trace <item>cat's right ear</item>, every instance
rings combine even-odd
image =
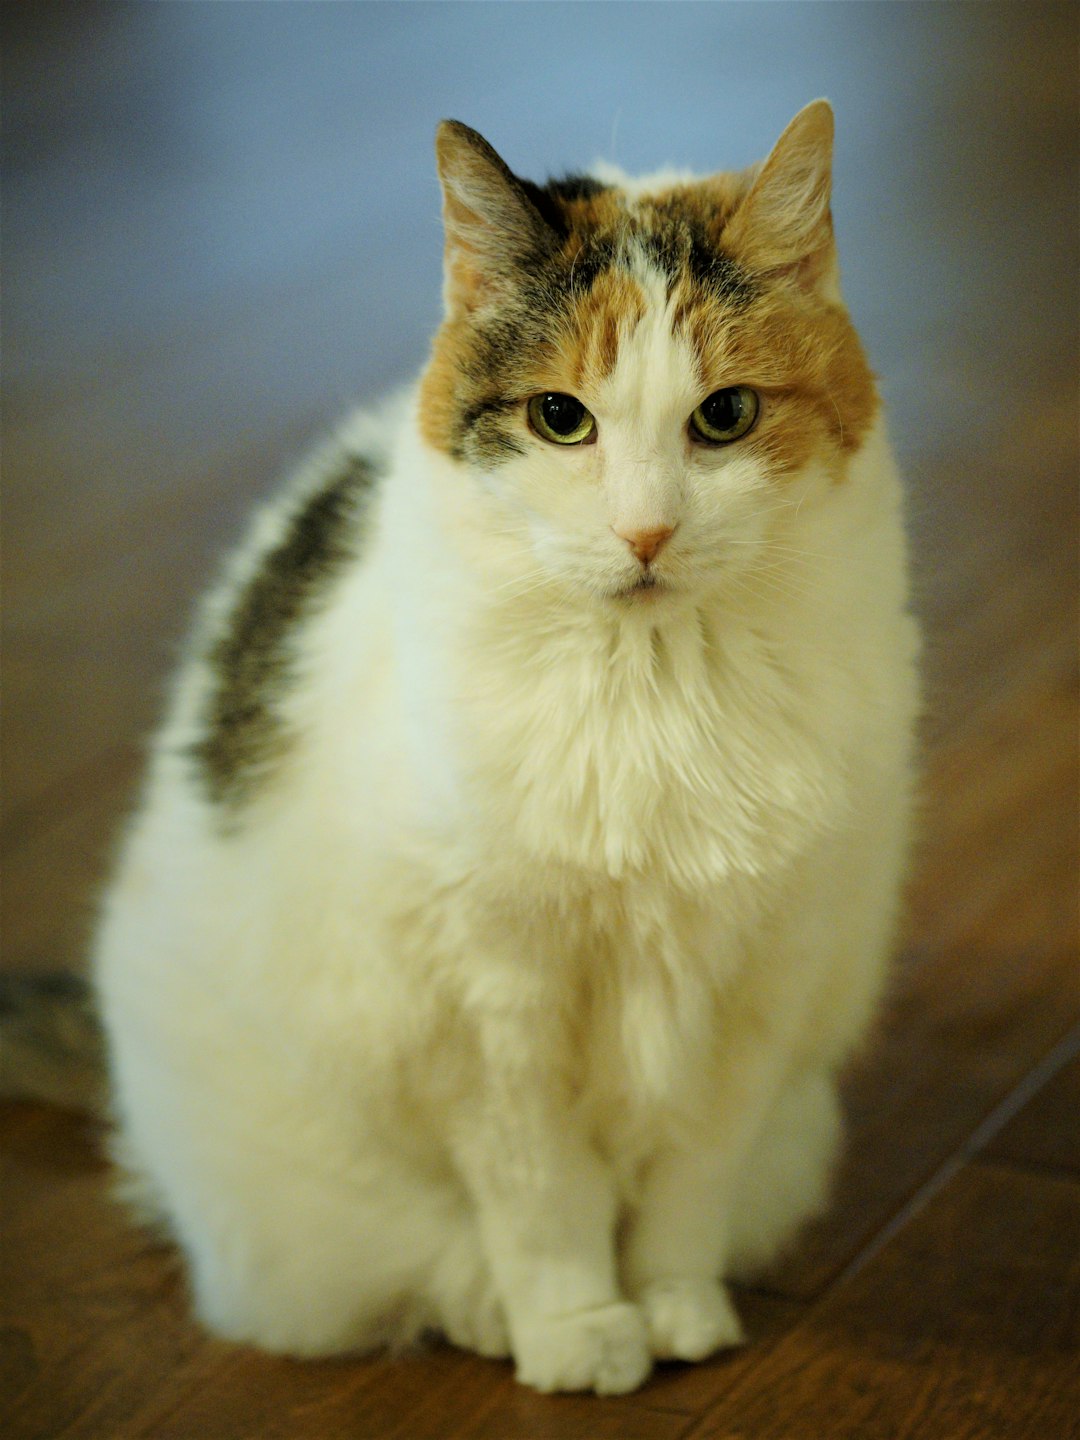
[[[477,132],[457,121],[445,120],[438,127],[436,138],[437,167],[442,188],[445,237],[444,300],[448,314],[467,312],[497,296],[516,272],[534,263],[548,251],[555,237],[517,179],[494,150]]]

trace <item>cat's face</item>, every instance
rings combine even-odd
[[[750,172],[695,181],[671,176],[635,183],[615,174],[551,183],[542,189],[515,178],[477,134],[450,121],[439,130],[439,154],[447,224],[446,316],[421,392],[421,423],[427,442],[464,464],[498,507],[501,525],[524,538],[538,577],[555,579],[610,604],[658,603],[665,594],[716,590],[765,552],[784,512],[804,502],[808,476],[841,482],[847,457],[861,444],[877,407],[872,378],[839,296],[829,211],[831,111],[818,101],[794,120],[764,165]]]

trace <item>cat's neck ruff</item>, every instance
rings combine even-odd
[[[783,864],[835,820],[843,803],[842,760],[807,716],[807,679],[798,654],[812,615],[794,617],[781,592],[768,588],[725,597],[719,592],[662,593],[620,600],[577,593],[551,577],[538,581],[515,539],[482,524],[491,509],[468,494],[480,481],[412,441],[399,453],[383,519],[388,553],[400,560],[406,535],[411,557],[395,593],[398,641],[417,658],[403,673],[424,676],[425,694],[411,707],[420,731],[455,771],[455,789],[491,822],[484,829],[501,864],[523,856],[611,880],[649,876],[688,891]],[[438,523],[447,506],[454,510],[457,545]]]

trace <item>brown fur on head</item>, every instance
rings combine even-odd
[[[878,404],[871,375],[841,299],[830,209],[833,119],[829,104],[819,99],[795,116],[765,161],[749,170],[639,189],[576,176],[538,186],[515,176],[481,136],[455,120],[442,122],[436,152],[444,198],[446,312],[422,386],[421,425],[428,443],[454,457],[489,467],[523,450],[522,405],[529,395],[552,389],[583,398],[614,368],[621,344],[640,320],[644,303],[639,269],[646,262],[665,276],[673,326],[687,336],[697,358],[703,395],[733,379],[774,391],[770,425],[754,438],[780,470],[797,468],[825,435],[843,452],[860,444]]]

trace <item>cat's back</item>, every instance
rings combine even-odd
[[[304,719],[295,712],[318,679],[334,611],[343,603],[356,604],[356,592],[375,589],[371,582],[380,515],[410,397],[401,392],[378,408],[355,412],[304,460],[254,517],[198,609],[153,748],[153,768],[144,806],[153,802],[163,776],[190,795],[217,828],[235,833],[250,808],[271,789],[295,750]],[[379,645],[379,623],[373,615],[366,625],[352,624],[349,645],[369,672]]]

